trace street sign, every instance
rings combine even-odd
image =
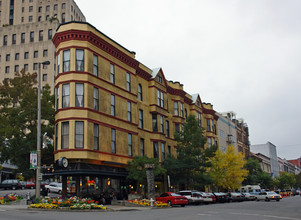
[[[42,173],[39,173],[38,180],[41,181],[42,181]]]
[[[30,169],[36,169],[37,167],[38,160],[37,156],[38,158],[37,151],[31,151],[30,154]]]

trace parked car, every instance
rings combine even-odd
[[[213,193],[216,199],[216,202],[222,203],[229,202],[231,201],[230,197],[225,193],[219,192],[215,192]]]
[[[282,200],[282,196],[272,191],[268,192],[260,192],[257,196],[257,201],[264,200],[266,201],[275,200],[278,202],[280,201],[281,198]]]
[[[25,182],[24,181],[20,181],[21,185],[21,189],[25,189]]]
[[[42,188],[46,187],[45,186],[50,184],[50,183],[46,181],[44,181],[40,182],[41,189]]]
[[[181,205],[183,207],[188,204],[188,199],[185,197],[175,193],[171,192],[166,192],[157,197],[156,196],[156,201],[164,202],[169,204],[169,206],[177,205]]]
[[[24,185],[26,189],[34,189],[35,187],[35,183],[34,183],[30,181],[26,181],[28,182],[24,182]]]
[[[240,202],[245,200],[245,196],[241,193],[233,192],[229,192],[231,193],[228,193],[229,198],[230,196],[231,201],[236,202]]]
[[[18,189],[22,189],[22,186],[20,181],[16,179],[9,179],[2,181],[2,183],[0,184],[0,188],[9,189],[15,190]]]
[[[214,194],[210,192],[205,192],[209,195],[210,195],[213,200],[214,203],[216,203],[216,198]]]
[[[46,190],[47,188],[48,193],[53,192],[60,194],[61,194],[62,190],[62,183],[52,182],[48,185],[45,185]]]
[[[178,194],[184,196],[188,199],[188,203],[191,204],[197,204],[195,205],[202,203],[204,201],[202,196],[198,191],[192,190],[182,190],[184,191],[179,191]]]
[[[245,197],[245,200],[249,201],[256,200],[257,197],[256,196],[249,193],[243,193]]]
[[[299,191],[295,189],[290,189],[292,190],[286,190],[286,192],[291,194],[291,196],[293,196],[300,195],[300,191]]]
[[[202,194],[204,204],[215,203],[216,201],[215,196],[211,193],[200,192],[201,196]]]

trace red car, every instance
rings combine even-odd
[[[30,181],[26,181],[28,182],[24,182],[26,190],[27,189],[34,189],[35,187],[35,183],[34,183]]]
[[[177,205],[181,205],[183,207],[188,204],[188,199],[185,197],[175,193],[171,192],[166,192],[157,197],[156,196],[156,201],[164,202],[169,204],[169,206]]]

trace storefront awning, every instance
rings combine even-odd
[[[89,170],[84,169],[80,170],[58,170],[52,173],[54,175],[63,175],[74,176],[78,175],[87,176],[95,176],[112,177],[123,177],[121,178],[127,177],[128,173],[126,172],[120,172],[101,170]]]

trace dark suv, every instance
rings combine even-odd
[[[22,186],[19,180],[15,179],[6,179],[8,180],[4,180],[0,185],[0,188],[9,189],[15,190],[17,189],[21,189],[22,187]]]

